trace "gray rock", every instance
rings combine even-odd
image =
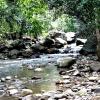
[[[46,48],[39,43],[35,43],[37,44],[33,44],[31,47],[34,52],[41,52],[45,50],[45,49]]]
[[[61,44],[66,45],[68,43],[66,41],[61,38],[57,38],[55,39],[56,41],[57,42]]]
[[[43,71],[43,69],[41,68],[35,68],[34,71],[39,72]]]
[[[93,87],[91,91],[95,93],[100,93],[100,87],[94,87],[94,89]]]
[[[5,78],[1,78],[1,82],[5,82],[7,80]]]
[[[75,76],[80,75],[80,72],[78,70],[74,70],[76,71],[72,74]]]
[[[56,94],[54,95],[54,99],[57,99],[55,100],[66,98],[67,100],[67,96],[63,94]]]
[[[85,39],[77,38],[76,41],[76,45],[84,45],[86,43],[87,39]]]
[[[100,96],[94,96],[90,99],[93,100],[100,100]]]
[[[91,35],[87,40],[80,52],[82,55],[83,53],[83,55],[96,53],[97,40],[96,35]]]
[[[76,33],[72,32],[68,32],[64,35],[67,37],[67,43],[69,44],[75,42],[75,37]]]
[[[83,88],[79,90],[78,93],[80,96],[84,96],[87,95],[87,89],[85,88]]]
[[[20,52],[22,54],[20,55],[26,58],[31,58],[31,57],[33,53],[34,52],[30,49],[27,49],[23,50]]]
[[[0,90],[0,96],[1,96],[6,92],[4,90]]]
[[[96,61],[95,63],[90,64],[90,69],[93,71],[100,71],[100,62]]]
[[[66,58],[61,58],[57,59],[57,63],[58,67],[61,67],[64,68],[62,67],[66,68],[70,68],[70,66],[72,66],[76,61],[77,60],[71,57],[64,57]]]
[[[17,58],[17,57],[20,52],[18,50],[14,49],[12,50],[8,53],[8,57],[13,59]]]
[[[36,98],[31,95],[28,95],[24,97],[23,96],[21,100],[38,100]]]
[[[93,76],[88,78],[90,82],[91,81],[97,81],[99,79],[97,78],[99,77]]]
[[[70,76],[67,75],[63,75],[62,78],[65,79],[70,79]]]
[[[13,78],[10,76],[6,76],[6,80],[11,80]]]
[[[25,96],[30,95],[34,92],[30,89],[22,89],[21,94],[21,96]]]
[[[29,64],[28,66],[27,64],[27,69],[32,70],[33,70],[33,66]]]
[[[50,37],[46,37],[44,42],[43,45],[47,47],[51,47],[54,43],[55,45],[55,41],[51,38]]]
[[[18,93],[18,90],[16,89],[10,89],[12,90],[7,90],[7,92],[9,95],[13,95]]]
[[[64,80],[60,80],[56,82],[56,85],[65,84],[69,84],[70,82],[70,80],[66,79]]]

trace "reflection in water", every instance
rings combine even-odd
[[[57,71],[57,68],[54,66],[48,66],[42,69],[44,70],[40,72],[36,72],[33,70],[24,69],[19,71],[18,77],[21,78],[26,77],[27,78],[27,82],[25,84],[26,87],[32,89],[33,91],[33,93],[38,93],[44,90],[44,91],[55,90],[56,89],[55,82],[59,77],[59,75]],[[34,81],[31,80],[32,76],[33,78],[35,76],[41,78],[41,79]]]
[[[5,77],[10,75],[11,76],[17,76],[20,81],[21,79],[23,87],[25,87],[31,89],[32,89],[34,94],[36,93],[40,93],[42,91],[47,91],[54,90],[56,89],[55,82],[59,77],[58,70],[57,72],[57,67],[52,65],[52,66],[41,67],[43,68],[43,71],[37,72],[33,70],[35,69],[31,70],[28,70],[28,69],[24,67],[24,68],[17,65],[12,65],[12,67],[9,63],[9,65],[5,67],[6,66],[1,67],[0,72],[0,77]],[[34,76],[41,78],[42,79],[34,80],[36,81],[32,80],[32,77],[35,77]],[[19,84],[18,82],[17,86]],[[12,84],[11,82],[10,84]]]

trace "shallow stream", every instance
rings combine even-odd
[[[16,81],[13,82],[13,81],[6,83],[7,85],[11,86],[11,85],[15,86],[19,88],[27,88],[33,90],[33,94],[35,94],[43,92],[56,90],[57,86],[56,88],[55,82],[60,78],[59,73],[59,69],[57,69],[57,65],[56,67],[54,62],[60,57],[57,57],[54,55],[56,58],[51,57],[53,56],[48,57],[44,57],[43,59],[43,56],[41,60],[41,58],[33,59],[16,60],[1,60],[0,63],[0,78],[4,78],[8,76],[11,76],[13,79],[16,78]],[[24,67],[21,66],[24,64],[29,64],[33,66],[33,69],[29,70],[28,68]],[[0,98],[0,100],[17,100],[14,98],[12,98],[4,96],[5,97]],[[37,67],[34,65],[39,65],[39,64],[41,65],[42,63],[42,67],[39,67],[43,70],[41,71],[34,71]],[[37,77],[40,79],[34,80],[31,79],[35,77]],[[1,86],[0,87],[2,87],[2,84],[6,84],[1,82],[0,81]],[[64,55],[62,56],[67,56],[65,55]]]

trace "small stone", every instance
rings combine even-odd
[[[77,70],[74,70],[76,71],[72,74],[75,76],[81,75],[79,74],[81,73]]]
[[[68,98],[63,94],[54,94],[54,99],[59,100],[57,99]]]
[[[21,94],[23,96],[29,95],[33,93],[34,92],[30,89],[22,89]]]
[[[52,97],[55,93],[54,91],[48,91],[50,92],[43,93],[43,97],[44,96]]]
[[[92,100],[100,100],[100,96],[95,96],[90,99]]]
[[[71,57],[67,57],[65,58],[61,58],[57,59],[57,63],[58,67],[65,68],[70,68],[70,66],[72,66],[76,61],[77,60]]]
[[[90,69],[93,71],[97,72],[100,71],[100,62],[99,61],[95,61],[95,63],[93,63],[90,65]]]
[[[89,76],[89,81],[97,81],[98,79],[98,77],[94,76],[90,77]]]
[[[31,70],[33,69],[32,65],[28,65],[27,67],[30,71]]]
[[[63,99],[58,99],[61,100],[66,100],[66,98],[61,98]]]
[[[42,78],[40,77],[35,76],[31,78],[33,80],[37,80]]]
[[[47,96],[43,96],[39,99],[42,100],[48,100],[49,97]]]
[[[62,70],[58,72],[60,73],[58,74],[62,75],[66,75],[66,71]]]
[[[62,76],[63,79],[70,79],[70,76],[66,75]]]
[[[37,68],[33,70],[39,72],[42,71],[44,70],[42,68]]]
[[[65,95],[69,95],[67,94],[71,95],[75,95],[75,94],[72,90],[68,88],[65,92],[62,93]]]
[[[95,92],[96,93],[100,93],[100,87],[94,87],[94,89],[93,87],[91,91]]]
[[[9,86],[8,88],[9,90],[17,88],[14,86]]]
[[[7,80],[5,78],[1,78],[1,82],[5,82]]]
[[[100,80],[98,80],[99,85],[100,84]]]
[[[28,95],[24,97],[23,96],[21,100],[36,100],[32,95]]]
[[[35,94],[36,97],[41,97],[43,95],[41,94]]]
[[[70,80],[63,80],[64,85],[65,84],[69,84],[70,82]]]
[[[11,80],[13,78],[10,76],[6,76],[6,80]]]
[[[82,89],[78,91],[78,93],[80,96],[84,96],[87,95],[87,89],[86,88],[82,88]]]
[[[4,90],[0,90],[0,96],[4,94],[6,92]]]
[[[12,89],[7,91],[10,95],[14,95],[14,94],[18,93],[18,90],[16,89]]]
[[[65,84],[69,84],[70,82],[70,80],[60,80],[56,82],[56,85]]]
[[[18,60],[22,60],[22,58],[17,58]]]

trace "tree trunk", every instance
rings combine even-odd
[[[98,41],[97,46],[97,53],[98,59],[100,62],[100,33],[99,29],[96,29],[97,43]]]
[[[97,45],[97,53],[98,59],[100,62],[100,17],[99,19],[100,15],[99,16],[100,12],[100,8],[95,8],[95,18],[96,30],[97,42],[98,42]]]

